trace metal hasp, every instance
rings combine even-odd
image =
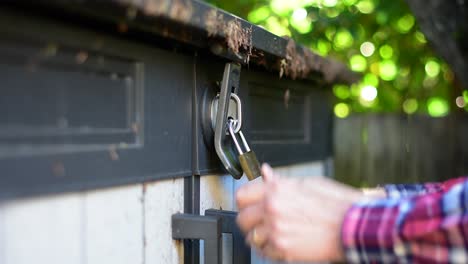
[[[208,216],[218,217],[221,219],[222,225],[221,229],[222,233],[228,233],[232,234],[233,244],[233,255],[232,264],[247,264],[251,263],[251,251],[245,242],[245,238],[238,226],[236,222],[237,212],[210,209],[205,211],[205,215]]]
[[[236,94],[239,87],[241,65],[234,63],[227,63],[225,66],[223,77],[220,89],[216,119],[214,142],[215,149],[218,156],[228,173],[229,173],[236,179],[240,179],[243,173],[236,156],[233,150],[232,141],[228,138],[226,136],[228,120],[228,112],[231,99],[231,94]]]
[[[222,262],[222,223],[221,218],[214,216],[205,216],[186,214],[174,214],[172,217],[172,239],[199,239],[204,240],[204,248],[205,264],[221,264]]]

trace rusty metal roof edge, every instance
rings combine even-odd
[[[155,34],[199,47],[207,48],[216,55],[244,64],[253,63],[278,72],[280,77],[284,76],[293,79],[306,79],[317,80],[317,75],[326,84],[342,83],[349,84],[357,82],[361,76],[350,70],[343,64],[330,58],[325,58],[298,44],[294,40],[277,36],[272,33],[241,18],[203,2],[195,0],[85,0],[76,1],[56,0],[39,0],[35,1],[21,0],[16,0],[15,3],[32,3],[46,6],[55,5],[68,12],[76,12],[99,18],[111,19],[119,23],[127,23],[129,27],[137,27],[152,34]],[[193,30],[206,33],[200,40],[200,36],[193,36]]]

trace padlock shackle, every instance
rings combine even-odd
[[[246,150],[246,152],[250,152],[251,150],[249,145],[248,144],[246,139],[243,134],[241,130],[240,129],[238,133],[241,139]]]
[[[237,120],[229,119],[228,124],[228,130],[231,137],[237,150],[239,155],[241,155],[247,152],[250,152],[251,150],[241,130],[240,129],[237,133],[234,128],[237,124]],[[240,134],[239,135],[242,141],[243,146],[245,149],[245,151],[243,151],[237,139],[236,134]]]
[[[244,153],[241,148],[239,143],[236,137],[236,134],[233,127],[235,122],[231,119],[228,122],[228,127],[229,133],[231,136],[233,140],[235,146],[239,154],[240,155]]]

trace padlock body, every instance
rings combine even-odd
[[[244,172],[249,180],[252,180],[260,176],[261,176],[260,165],[254,152],[253,151],[249,151],[239,156],[239,161]]]

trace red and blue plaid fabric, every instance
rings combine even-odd
[[[468,263],[468,178],[458,178],[439,184],[409,185],[390,185],[385,187],[389,198],[370,201],[364,201],[354,204],[346,214],[341,231],[343,245],[347,261],[351,263]]]

